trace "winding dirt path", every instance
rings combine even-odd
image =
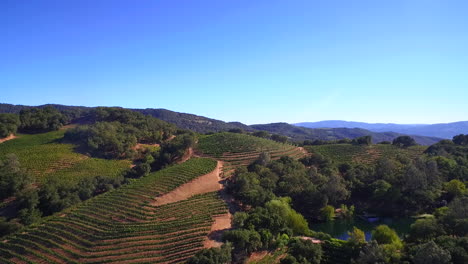
[[[190,159],[190,158],[195,155],[194,154],[193,148],[189,147],[191,148],[188,148],[186,152],[178,163],[183,163]]]
[[[185,200],[195,195],[200,194],[211,192],[218,191],[222,189],[220,174],[222,166],[222,162],[218,161],[215,169],[211,172],[205,175],[199,177],[193,180],[178,187],[172,191],[161,196],[155,199],[157,200],[150,204],[154,206],[159,206],[180,201]]]
[[[4,138],[2,138],[0,139],[0,143],[2,143],[16,138],[18,137],[13,134],[10,134],[10,135]]]
[[[211,227],[210,232],[207,238],[204,242],[203,244],[204,248],[221,247],[222,243],[221,239],[222,237],[222,233],[232,227],[231,222],[232,218],[232,214],[230,212],[226,212],[228,213],[218,216],[216,216],[214,220],[215,220]]]

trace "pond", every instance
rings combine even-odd
[[[319,223],[311,224],[311,230],[327,233],[336,238],[344,240],[347,240],[349,236],[347,232],[352,231],[354,225],[355,226],[363,231],[364,231],[367,242],[371,239],[371,232],[376,226],[384,224],[388,226],[396,231],[401,238],[410,231],[410,225],[416,220],[412,218],[401,218],[379,217],[370,217],[366,218],[357,216],[352,219],[336,219],[333,221],[323,223]]]

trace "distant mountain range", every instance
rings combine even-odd
[[[299,123],[293,124],[296,126],[310,128],[360,128],[375,132],[395,132],[405,134],[444,138],[450,139],[454,136],[460,134],[468,134],[468,121],[455,122],[451,123],[431,124],[409,124],[375,123],[353,122],[337,120],[328,120],[330,121],[308,122]]]
[[[192,114],[176,112],[164,109],[158,109],[148,108],[146,109],[131,109],[133,110],[174,124],[180,128],[187,129],[200,133],[227,131],[234,129],[241,129],[245,131],[250,132],[261,130],[274,134],[279,134],[289,137],[292,141],[315,140],[337,140],[347,138],[351,139],[363,136],[371,135],[374,143],[385,141],[391,141],[395,138],[404,134],[411,135],[420,145],[431,145],[441,140],[441,138],[436,137],[420,136],[415,133],[398,133],[395,131],[389,132],[382,129],[383,132],[377,131],[371,131],[371,129],[346,127],[342,125],[344,121],[326,121],[322,124],[318,124],[319,128],[309,128],[297,126],[300,124],[293,125],[285,123],[260,124],[256,125],[248,125],[238,122],[226,122]],[[0,103],[0,113],[18,113],[23,109],[31,108],[32,106],[5,104]],[[40,105],[36,107],[52,106],[60,110],[88,110],[92,107],[70,106],[54,104]],[[306,123],[312,126],[317,123]],[[371,126],[375,124],[367,124]]]
[[[369,135],[372,136],[372,141],[376,143],[384,141],[391,141],[399,136],[405,135],[404,134],[393,132],[373,132],[365,129],[357,128],[310,128],[300,127],[284,123],[272,123],[272,124],[250,125],[253,128],[287,136],[297,141],[309,140],[313,140],[317,139],[322,140],[337,140],[347,138],[355,138]],[[431,145],[441,140],[441,138],[415,135],[409,135],[414,138],[417,143],[423,145]]]

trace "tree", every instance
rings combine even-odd
[[[399,136],[393,140],[392,144],[399,147],[404,147],[404,148],[412,146],[417,145],[416,141],[411,137],[409,136]]]
[[[3,138],[8,136],[11,134],[15,134],[17,131],[18,127],[20,124],[19,116],[15,114],[12,114],[0,113],[0,138]]]
[[[23,131],[30,133],[35,133],[40,132],[51,131],[60,129],[63,125],[68,122],[68,118],[56,109],[50,106],[42,108],[36,108],[24,109],[20,111],[20,119],[21,123],[20,128]]]
[[[27,187],[33,184],[34,178],[21,169],[20,164],[17,157],[13,154],[9,154],[2,160],[0,160],[0,200],[11,196],[21,191]]]
[[[258,137],[265,138],[269,138],[270,134],[268,132],[264,131],[257,131],[255,132],[251,135]]]
[[[243,134],[244,132],[245,131],[239,128],[232,128],[234,129],[229,129],[228,132],[235,133]]]
[[[286,136],[275,134],[274,133],[271,137],[272,140],[282,143],[286,143],[288,140],[288,138]]]
[[[349,197],[349,191],[347,190],[345,182],[342,176],[336,173],[332,173],[328,178],[328,182],[321,187],[321,191],[327,196],[330,203],[335,205],[340,201],[344,200]]]
[[[458,197],[466,193],[466,187],[464,183],[456,179],[455,179],[445,184],[445,189],[447,192],[451,197],[451,198]]]
[[[14,232],[15,232],[21,228],[21,225],[13,221],[6,221],[8,220],[4,217],[0,217],[0,237],[10,234]]]
[[[254,230],[240,229],[233,230],[227,231],[223,233],[223,241],[227,241],[232,242],[235,248],[239,250],[243,250],[245,253],[249,254],[254,251],[262,247],[261,237],[259,233]]]
[[[413,241],[427,241],[436,237],[442,234],[444,232],[443,231],[442,227],[438,224],[436,219],[432,218],[427,218],[429,219],[419,219],[414,223],[411,225],[410,234],[410,239]]]
[[[314,264],[319,264],[321,260],[323,252],[320,244],[315,244],[309,240],[305,240],[296,238],[291,240],[288,246],[289,246],[288,250],[289,254],[295,258],[300,263],[309,264],[307,263]]]
[[[454,136],[452,140],[454,144],[461,145],[468,145],[468,133],[467,135],[459,134],[461,135]]]
[[[326,221],[330,221],[334,220],[335,214],[335,208],[333,206],[329,205],[326,206],[320,210],[320,212],[322,220]]]
[[[370,136],[364,136],[353,139],[352,142],[353,144],[362,145],[371,145],[372,143],[372,136],[368,135]]]
[[[290,203],[291,199],[282,198],[280,199],[272,200],[265,204],[265,208],[270,212],[274,213],[280,216],[285,220],[287,226],[296,234],[303,234],[301,235],[307,234],[309,230],[307,222],[303,216],[295,211],[295,210],[291,208]]]
[[[366,243],[365,237],[365,233],[361,230],[358,228],[354,226],[352,231],[350,232],[348,232],[349,237],[348,240],[349,242],[355,245],[358,245]]]
[[[451,257],[450,253],[448,251],[441,248],[433,241],[428,242],[417,246],[413,249],[414,253],[413,254],[412,259],[415,264],[425,264],[429,263],[434,264],[443,264],[450,263]]]
[[[402,243],[396,232],[392,229],[386,225],[380,225],[376,227],[372,233],[372,239],[376,241],[381,245],[384,244],[388,244],[395,245],[400,248],[402,247]]]
[[[232,244],[228,242],[228,243],[223,244],[220,248],[216,248],[204,249],[203,250],[198,252],[195,256],[192,257],[185,263],[190,264],[227,264],[231,263],[232,259],[231,254],[232,248]]]
[[[356,260],[356,263],[361,264],[382,264],[386,263],[385,260],[386,259],[384,250],[383,250],[375,240],[374,240],[370,242],[370,243],[363,247],[363,248],[359,254],[359,256]]]

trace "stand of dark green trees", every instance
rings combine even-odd
[[[250,253],[261,250],[282,250],[284,254],[281,263],[461,263],[468,263],[468,198],[465,184],[468,179],[468,148],[465,135],[460,135],[451,140],[445,140],[428,148],[425,154],[415,159],[398,156],[391,158],[382,158],[374,165],[338,163],[316,154],[306,157],[298,161],[286,156],[272,162],[268,153],[262,153],[257,161],[246,168],[238,168],[227,184],[227,190],[233,197],[241,211],[233,214],[233,229],[224,233],[223,239],[232,245],[232,262],[241,263]],[[348,241],[333,239],[328,235],[310,230],[307,221],[332,221],[336,217],[352,217],[353,212],[360,214],[365,212],[385,216],[410,216],[427,213],[427,218],[417,220],[411,227],[410,233],[404,238],[399,238],[395,231],[384,225],[379,226],[373,231],[371,242],[366,242],[362,231],[356,228],[351,233]],[[403,137],[393,141],[394,145],[404,148],[413,145],[413,140]],[[314,243],[303,237],[313,237],[323,242]],[[191,263],[222,263],[220,262],[198,262],[193,259]],[[367,144],[368,140],[363,138],[358,144]],[[335,215],[335,208],[341,208],[340,213]],[[215,252],[210,252],[210,259],[214,259]]]

